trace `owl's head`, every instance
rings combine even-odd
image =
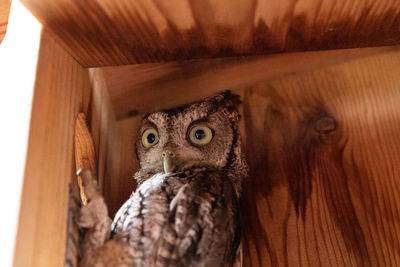
[[[240,117],[238,109],[240,102],[239,96],[227,91],[190,105],[148,114],[143,119],[138,140],[136,144],[138,158],[140,165],[140,170],[135,176],[140,183],[153,174],[161,172],[167,173],[172,172],[183,172],[195,168],[205,168],[223,170],[233,177],[243,177],[246,173],[246,165],[241,152],[238,124]],[[240,180],[234,182],[240,184]]]

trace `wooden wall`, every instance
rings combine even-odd
[[[400,149],[400,51],[367,58],[311,72],[286,76],[281,79],[255,85],[243,92],[246,155],[252,174],[245,183],[243,198],[243,217],[245,266],[400,266]]]
[[[110,97],[114,111],[118,120],[131,117],[136,114],[141,114],[161,109],[180,106],[188,102],[200,100],[219,91],[238,89],[243,88],[258,82],[279,77],[286,74],[310,70],[344,62],[356,58],[384,52],[394,47],[378,47],[374,48],[342,49],[335,50],[289,53],[284,53],[275,55],[252,57],[237,57],[231,58],[195,60],[180,62],[141,64],[108,67],[102,68],[105,83],[110,90]]]
[[[110,140],[109,150],[106,156],[107,165],[105,171],[105,179],[103,185],[105,198],[109,208],[110,216],[114,216],[114,214],[129,197],[134,189],[136,188],[136,183],[133,176],[138,166],[135,154],[135,145],[140,119],[139,117],[132,118],[116,122],[115,129],[114,138]]]
[[[244,264],[250,266],[400,266],[400,171],[397,167],[400,158],[400,50],[391,51],[312,71],[289,74],[277,79],[257,83],[235,91],[242,95],[244,120],[241,129],[247,158],[252,175],[245,181],[242,204]],[[133,145],[139,119],[134,117],[116,122],[118,140],[111,155],[119,155],[113,162],[113,175],[107,183],[105,191],[112,214],[126,200],[134,186],[132,175],[136,167]]]
[[[11,2],[11,0],[0,0],[0,45],[6,33],[8,24],[8,20]]]
[[[109,170],[120,169],[111,165],[118,166],[118,161],[113,161],[112,152],[114,147],[115,117],[110,102],[108,91],[98,70],[89,70],[83,67],[78,63],[51,37],[47,31],[43,31],[40,37],[40,43],[36,69],[32,69],[35,73],[31,90],[34,91],[30,116],[29,138],[26,159],[18,228],[14,256],[14,266],[63,266],[65,262],[65,256],[67,239],[68,207],[70,185],[76,185],[77,181],[74,154],[74,130],[78,113],[82,112],[86,114],[95,146],[97,171],[102,191],[109,192],[103,188],[105,183],[112,183],[112,180],[106,180],[105,177],[116,177],[116,175],[108,175]],[[22,91],[28,88],[9,88]],[[20,75],[26,77],[26,71]],[[12,14],[15,19],[17,14]]]
[[[22,187],[26,160],[32,103],[33,96],[40,39],[42,28],[35,18],[20,4],[16,0],[13,4],[13,15],[8,26],[9,32],[13,29],[13,34],[9,35],[0,45],[0,119],[1,123],[0,142],[0,167],[4,184],[0,189],[0,208],[6,219],[0,220],[0,228],[4,229],[0,241],[1,252],[0,261],[0,266],[11,266],[13,261],[17,230]],[[26,242],[30,242],[29,237]]]
[[[400,188],[398,163],[400,159],[400,49],[375,55],[336,65],[314,64],[322,69],[312,71],[295,61],[296,56],[275,57],[268,66],[274,70],[279,64],[273,64],[287,58],[283,65],[296,67],[263,74],[258,61],[243,62],[249,74],[256,70],[255,75],[243,81],[234,77],[245,76],[243,72],[226,67],[225,62],[217,74],[207,68],[214,62],[207,62],[204,68],[190,69],[189,64],[176,63],[166,87],[157,87],[165,83],[161,78],[150,84],[153,93],[179,86],[181,94],[175,94],[179,101],[167,103],[175,105],[190,96],[183,95],[189,83],[195,84],[202,80],[210,82],[231,81],[231,85],[243,98],[243,120],[241,130],[251,175],[245,182],[242,203],[244,264],[251,266],[400,266]],[[173,47],[170,54],[158,54],[151,49],[160,58],[138,58],[145,52],[118,43],[97,41],[65,46],[80,61],[78,62],[45,31],[40,40],[35,83],[26,90],[34,90],[23,188],[14,262],[15,266],[63,266],[65,250],[69,182],[74,179],[73,134],[76,115],[83,110],[88,114],[97,154],[99,179],[112,215],[127,198],[135,186],[132,176],[137,167],[133,146],[140,117],[131,109],[116,110],[115,106],[125,95],[116,100],[109,93],[113,90],[101,69],[88,70],[82,66],[160,61],[189,58],[187,52],[194,47],[189,46],[183,56],[171,52],[180,51]],[[277,38],[267,39],[277,41],[275,51],[319,49],[318,44],[333,40],[342,34],[333,47],[365,45],[385,29],[375,45],[398,43],[398,8],[393,0],[378,3],[354,1],[350,8],[337,8],[321,0],[318,10],[324,12],[308,14],[309,21],[297,40]],[[274,36],[297,36],[295,30],[301,21],[294,15],[309,3],[318,1],[287,1],[277,21],[269,16],[271,28],[279,29]],[[227,56],[248,53],[232,39],[238,33],[228,32],[232,53],[223,54],[224,43],[206,42],[208,47],[199,57]],[[40,14],[48,16],[50,26],[70,27],[75,25],[61,23],[69,18],[67,9],[62,17],[45,9],[49,1],[26,0],[25,3]],[[329,30],[332,24],[338,32],[317,40],[313,38],[314,28],[323,13],[340,14],[339,10],[351,10],[355,13],[329,17],[334,21],[326,21],[324,30]],[[58,31],[73,44],[80,37],[74,31],[66,32]],[[346,15],[359,19],[351,22],[350,32],[338,31],[346,26]],[[342,43],[355,32],[362,32],[353,43]],[[141,90],[130,96],[139,99],[148,88],[145,83]],[[88,32],[82,31],[90,40],[98,34],[89,27]],[[290,12],[291,21],[282,27],[282,22]],[[338,51],[327,57],[332,63]],[[363,31],[373,23],[373,32]],[[261,53],[270,51],[267,43]],[[177,77],[181,84],[170,82]],[[243,45],[251,51],[253,44]],[[214,83],[211,92],[221,83]],[[255,26],[252,16],[249,26]],[[369,8],[380,12],[368,13]],[[198,88],[194,86],[190,91],[195,93]],[[125,55],[126,51],[138,53]],[[180,36],[179,30],[172,35]],[[121,27],[130,32],[130,27]],[[99,25],[88,23],[95,28]],[[312,62],[319,57],[314,55]],[[69,1],[79,5],[78,1]]]
[[[28,146],[26,157],[25,170],[14,259],[14,266],[60,266],[64,264],[67,232],[67,219],[69,184],[75,179],[74,140],[74,132],[76,115],[80,112],[87,112],[90,100],[90,83],[87,70],[80,65],[44,31],[41,37],[32,104]],[[17,88],[22,91],[28,88]]]

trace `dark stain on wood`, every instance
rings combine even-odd
[[[252,198],[243,197],[241,202],[242,204],[242,210],[246,210],[246,216],[242,216],[242,224],[243,238],[248,239],[255,240],[256,244],[251,244],[247,242],[243,243],[244,256],[255,255],[251,252],[252,248],[257,250],[262,247],[266,247],[268,254],[269,262],[271,266],[278,266],[277,253],[274,247],[263,228],[263,224],[260,220],[254,204],[257,195],[269,195],[272,190],[274,181],[265,176],[270,170],[267,168],[272,165],[267,163],[271,160],[267,148],[270,141],[266,136],[271,125],[265,122],[263,132],[257,132],[258,127],[252,121],[250,111],[250,102],[244,97],[244,116],[246,132],[246,149],[251,155],[246,158],[250,168],[250,174],[248,179],[244,182],[243,191],[243,196],[255,196]],[[271,113],[273,117],[280,118],[280,112],[272,108],[265,110],[266,117]],[[267,259],[260,258],[263,254],[259,251],[256,251],[258,266],[261,266]],[[273,217],[270,207],[266,212],[268,216]],[[248,258],[244,262],[253,262],[256,260]],[[258,177],[265,177],[265,179],[261,179]]]
[[[261,88],[249,89],[244,94],[244,115],[246,134],[245,144],[247,160],[250,168],[250,177],[245,181],[242,204],[242,208],[246,214],[244,218],[244,249],[254,257],[245,258],[245,262],[259,266],[277,266],[281,265],[290,266],[290,258],[295,256],[288,254],[288,226],[292,206],[296,216],[302,223],[297,222],[298,226],[309,224],[320,211],[312,203],[311,195],[322,195],[318,205],[326,205],[327,216],[331,219],[346,249],[346,253],[338,258],[342,257],[343,265],[349,264],[359,266],[376,266],[383,262],[392,267],[395,263],[392,258],[385,258],[385,250],[380,255],[368,248],[371,244],[369,233],[360,223],[360,207],[354,205],[354,198],[360,199],[366,212],[370,212],[379,200],[374,195],[373,183],[379,178],[368,177],[363,168],[364,163],[346,162],[344,152],[348,147],[348,137],[341,121],[326,104],[318,93],[305,96],[291,88],[285,88],[291,92],[281,93],[282,88],[275,88],[271,85],[265,85]],[[300,247],[305,245],[307,260],[311,266],[310,254],[315,256],[314,260],[323,266],[320,254],[308,251],[307,244],[307,236],[299,245],[298,258],[301,259]],[[394,228],[390,228],[385,240],[396,253],[400,253],[399,245],[393,236]],[[283,196],[278,207],[276,202],[278,188],[288,188],[288,203]],[[375,226],[377,231],[384,231],[376,225],[383,225],[380,218],[370,224]],[[361,187],[357,195],[349,184],[355,184]],[[389,209],[385,208],[393,220],[398,220]],[[282,241],[276,238],[277,228],[281,233]],[[279,221],[279,226],[265,225]],[[253,259],[256,254],[259,258]],[[285,96],[291,96],[288,100]],[[268,255],[262,254],[268,251]],[[313,186],[319,185],[318,189]],[[385,207],[390,205],[386,202]]]
[[[152,19],[145,19],[137,10],[135,4],[117,3],[107,6],[108,10],[101,3],[94,1],[85,2],[70,0],[68,6],[62,6],[64,2],[56,4],[41,0],[25,0],[23,1],[47,28],[63,43],[65,48],[83,65],[87,67],[153,62],[176,61],[205,58],[258,55],[286,51],[301,51],[391,45],[400,44],[400,13],[393,1],[386,1],[387,7],[380,10],[371,4],[358,4],[361,14],[350,15],[349,10],[336,9],[334,4],[330,7],[333,11],[315,21],[310,20],[310,14],[294,12],[295,8],[291,5],[288,10],[279,10],[269,24],[262,17],[255,22],[257,6],[255,1],[248,2],[251,7],[246,7],[246,14],[242,14],[236,10],[214,10],[214,12],[240,14],[238,24],[227,26],[219,23],[211,16],[209,21],[202,17],[211,10],[198,10],[192,0],[189,3],[194,24],[190,29],[181,30],[180,26],[186,27],[187,25],[175,25],[172,19],[174,11],[159,8],[166,21],[165,29],[160,31]],[[307,12],[314,12],[315,8],[312,4]],[[119,14],[114,17],[109,13]],[[149,18],[153,16],[149,10]]]
[[[381,46],[398,44],[400,41],[400,33],[399,29],[400,23],[400,13],[392,10],[388,10],[378,16],[374,16],[372,7],[367,7],[362,13],[357,22],[351,17],[327,25],[325,24],[320,25],[314,24],[313,34],[306,39],[303,34],[307,27],[307,20],[305,15],[300,15],[295,17],[288,31],[288,39],[285,45],[285,50],[291,51],[306,50],[315,50],[332,49],[349,48],[373,46],[379,42]]]
[[[128,117],[133,117],[138,115],[139,114],[138,110],[132,109],[134,110],[130,110],[128,113]]]
[[[271,99],[271,103],[265,107],[263,118],[264,118],[264,127],[262,132],[253,132],[256,127],[252,123],[254,114],[250,114],[246,113],[250,108],[245,100],[245,114],[246,128],[248,131],[247,147],[252,154],[248,159],[252,177],[261,177],[266,174],[266,170],[265,166],[276,166],[277,157],[271,153],[275,153],[280,155],[279,160],[282,161],[285,167],[277,170],[268,169],[269,179],[255,179],[256,186],[262,195],[268,196],[271,192],[273,187],[284,183],[281,177],[275,181],[272,177],[277,175],[285,177],[289,185],[291,198],[294,204],[297,215],[304,219],[306,210],[306,205],[312,191],[312,180],[314,176],[315,168],[318,161],[320,151],[326,148],[325,145],[333,144],[338,141],[337,124],[335,119],[326,109],[321,103],[317,103],[315,107],[308,105],[301,108],[302,113],[294,115],[295,113],[291,107],[286,106],[285,100],[276,93],[274,88],[269,88],[268,94]],[[280,151],[271,151],[265,148],[276,148],[278,143],[277,138],[281,139],[279,143],[282,147]],[[284,151],[288,153],[281,153]]]
[[[328,210],[331,216],[339,228],[347,249],[353,253],[358,266],[371,266],[371,263],[366,245],[366,241],[355,211],[355,209],[352,202],[351,195],[348,189],[348,176],[345,171],[343,165],[343,152],[345,143],[340,145],[332,147],[319,155],[320,160],[318,170],[318,175],[322,181],[323,186],[327,199]]]

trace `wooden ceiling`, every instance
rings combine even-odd
[[[400,6],[398,0],[266,0],[138,0],[98,0],[94,1],[70,0],[21,0],[43,25],[48,28],[76,60],[86,67],[93,67],[139,63],[178,61],[191,59],[225,57],[244,55],[257,55],[275,52],[317,50],[357,47],[391,45],[400,44]]]
[[[7,29],[9,13],[10,8],[11,0],[0,0],[0,43],[1,43],[5,35]]]

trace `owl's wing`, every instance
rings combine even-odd
[[[230,185],[220,175],[210,174],[203,174],[201,179],[195,179],[180,188],[170,205],[170,216],[169,223],[164,232],[164,240],[160,247],[158,256],[163,258],[168,257],[173,261],[177,261],[183,265],[192,265],[193,261],[198,262],[206,261],[210,263],[206,266],[220,266],[221,260],[230,260],[232,251],[234,237],[236,233],[236,218],[232,218],[236,212],[232,203],[237,200]],[[220,251],[215,252],[216,248]]]
[[[179,190],[177,195],[170,204],[171,215],[174,219],[173,227],[178,238],[177,243],[176,250],[178,253],[179,257],[183,257],[189,250],[197,250],[197,246],[200,240],[201,234],[205,229],[213,229],[214,227],[212,212],[212,206],[216,199],[216,198],[212,193],[205,191],[201,192],[195,184],[187,184]]]

